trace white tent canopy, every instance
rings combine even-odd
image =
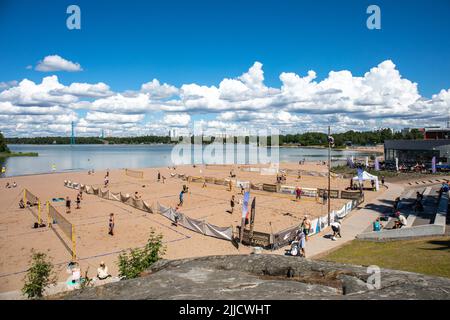
[[[365,181],[369,181],[373,180],[375,183],[376,191],[380,190],[379,189],[379,184],[378,177],[374,175],[372,175],[366,171],[365,170],[362,174],[362,180]],[[358,175],[353,178],[354,181],[360,181]]]

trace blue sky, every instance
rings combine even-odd
[[[319,120],[342,121],[342,130],[350,128],[363,129],[362,123],[372,119],[367,130],[388,123],[416,126],[422,124],[440,124],[448,111],[450,80],[450,1],[349,1],[267,1],[263,0],[219,1],[194,0],[190,1],[42,1],[0,0],[0,32],[2,43],[0,54],[0,90],[10,90],[25,78],[39,85],[44,77],[56,75],[58,83],[68,87],[71,83],[106,84],[110,92],[99,99],[114,98],[114,94],[138,95],[142,85],[156,79],[180,90],[173,96],[158,102],[153,97],[154,92],[146,92],[150,99],[149,106],[136,109],[123,107],[109,110],[101,100],[102,107],[87,105],[98,98],[80,95],[54,105],[60,109],[38,113],[49,118],[68,113],[79,125],[80,133],[91,134],[101,126],[118,134],[124,131],[139,133],[173,126],[180,128],[191,126],[193,120],[217,121],[211,127],[228,127],[227,122],[238,126],[243,122],[265,126],[275,113],[284,112],[282,117],[269,125],[283,125],[299,132],[306,127],[319,130],[323,127]],[[18,116],[36,115],[35,110],[28,113],[24,106],[51,104],[19,101],[23,87],[13,94],[0,94],[0,103],[10,103],[0,108],[0,116],[4,119],[0,129],[8,135],[44,134],[62,134],[66,118],[59,117],[60,126],[49,132],[28,121],[18,128]],[[384,64],[376,74],[393,78],[392,74],[383,70],[398,71],[400,77],[390,86],[397,88],[391,92],[372,81],[351,88],[339,79],[320,84],[329,77],[329,72],[347,70],[355,77],[360,77],[385,61],[392,61],[393,65]],[[218,92],[220,96],[240,93],[246,97],[212,101],[205,88],[182,88],[187,84],[217,88],[225,77],[243,82],[251,91]],[[83,70],[78,72],[57,71],[43,72],[36,70],[38,63],[52,54],[80,65]],[[310,69],[315,71],[315,77],[310,81],[320,85],[315,90],[294,84],[288,94],[277,92],[284,84],[279,75],[285,72],[305,77]],[[68,30],[66,26],[66,7],[76,3],[81,9],[81,30]],[[381,30],[366,29],[366,7],[376,3],[381,9]],[[263,64],[251,76],[257,76],[262,69],[264,88],[259,84],[255,87],[239,78],[257,62]],[[107,120],[101,113],[112,112],[119,115],[142,114],[144,117],[124,118],[129,127]],[[330,89],[342,91],[340,97],[318,100],[321,91]],[[355,110],[354,105],[380,105],[372,118],[370,110]],[[311,118],[312,103],[324,106],[319,119]],[[443,108],[441,113],[426,117],[417,110]],[[398,97],[367,102],[367,97],[378,95],[382,97],[390,94]],[[370,89],[365,96],[356,96],[355,91],[366,90],[368,85]],[[415,115],[395,122],[405,111]],[[280,100],[291,102],[274,111]],[[95,125],[84,119],[89,112]],[[282,94],[275,102],[266,99]],[[365,102],[348,105],[347,100]],[[87,101],[84,107],[71,104]],[[406,79],[412,83],[401,83],[400,79]],[[446,91],[434,100],[441,90]],[[416,93],[412,85],[417,82]],[[427,99],[426,107],[420,104]],[[14,106],[22,107],[11,112]],[[267,115],[255,116],[254,112]]]

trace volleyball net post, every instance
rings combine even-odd
[[[52,221],[50,220],[49,205],[50,205],[49,201],[46,201],[46,205],[47,219],[47,223],[48,227],[51,227]]]
[[[25,188],[23,191],[23,202],[26,208],[28,205],[28,201],[31,208],[31,206],[33,206],[37,205],[37,210],[38,212],[37,217],[37,221],[39,225],[39,227],[42,223],[41,206],[41,202],[39,198],[32,193],[27,189]]]
[[[76,250],[76,242],[75,227],[76,226],[72,225],[72,240],[71,238],[72,244],[72,260],[74,263],[77,259]]]
[[[47,213],[49,221],[49,226],[57,233],[59,237],[71,254],[72,262],[74,262],[77,260],[76,247],[76,233],[75,226],[69,221],[51,205],[49,201],[47,201]],[[52,225],[56,225],[64,234],[70,242],[70,247],[66,243],[63,238],[59,234],[59,232]]]

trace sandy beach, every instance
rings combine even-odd
[[[107,171],[97,171],[92,176],[84,171],[34,175],[0,179],[0,257],[0,292],[20,289],[29,263],[32,249],[48,253],[56,267],[59,281],[63,281],[69,277],[66,267],[71,258],[69,239],[55,227],[33,229],[32,225],[36,222],[37,207],[19,209],[18,204],[25,187],[43,202],[68,196],[72,199],[72,212],[66,215],[64,201],[51,203],[75,227],[77,257],[83,272],[88,269],[89,276],[94,277],[100,261],[104,260],[113,275],[117,275],[116,257],[124,250],[145,245],[151,228],[162,235],[167,249],[164,258],[170,259],[223,254],[250,253],[250,247],[235,248],[230,242],[199,234],[179,226],[175,226],[164,216],[141,211],[123,203],[100,198],[94,195],[84,194],[80,209],[75,209],[75,202],[78,191],[64,187],[64,179],[101,188]],[[228,166],[201,166],[180,166],[175,169],[163,168],[143,168],[144,178],[136,178],[125,175],[125,170],[111,170],[109,191],[133,194],[137,191],[145,201],[153,205],[157,203],[175,208],[183,185],[188,185],[190,192],[186,194],[184,204],[180,211],[190,217],[223,227],[240,225],[241,218],[242,196],[236,188],[229,192],[226,186],[208,184],[206,188],[202,188],[202,183],[188,182],[171,176],[171,172],[190,176],[205,176],[226,179],[232,168],[239,181],[250,181],[256,183],[276,183],[276,175],[263,175],[258,172],[243,171],[238,165]],[[293,195],[251,190],[251,198],[256,197],[256,208],[255,231],[273,233],[298,224],[305,215],[312,218],[326,215],[326,206],[316,199],[304,197],[298,202]],[[316,176],[287,174],[285,185],[307,188],[327,188],[327,176],[320,176],[328,171],[326,165],[315,163],[281,163],[280,169],[302,170],[315,173]],[[349,180],[336,177],[331,179],[331,189],[344,190],[349,184]],[[111,212],[115,215],[115,236],[108,235],[108,217]],[[349,200],[331,199],[331,210],[339,209]],[[237,203],[233,215],[228,212],[232,194],[236,197]],[[377,196],[377,192],[367,191],[365,195],[366,203]],[[5,183],[16,181],[17,188],[5,189]],[[165,183],[157,182],[157,171],[166,178]],[[43,207],[43,221],[47,223],[46,213]]]

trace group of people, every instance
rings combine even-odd
[[[11,184],[8,182],[6,183],[5,188],[9,189],[12,188],[16,188],[17,186],[16,182],[15,181]]]
[[[69,265],[70,270],[71,274],[71,282],[70,280],[71,285],[77,285],[84,281],[88,281],[87,276],[87,271],[86,273],[86,277],[82,279],[81,273],[81,269],[78,264],[77,262],[71,262]],[[104,261],[101,261],[99,267],[97,268],[97,272],[95,280],[105,280],[111,277],[112,277]]]
[[[27,207],[32,207],[33,205],[37,205],[37,203],[32,203],[28,200],[26,201],[26,205],[23,199],[22,197],[19,201],[19,208],[22,209],[26,208]]]
[[[284,173],[280,174],[277,174],[276,180],[278,185],[279,184],[286,183],[286,174]]]
[[[104,178],[104,186],[105,188],[108,187],[109,183],[109,169],[108,169]]]
[[[165,176],[162,176],[159,170],[157,173],[157,182],[161,182],[161,180],[164,185],[166,179]]]
[[[83,199],[83,192],[80,190],[77,195],[76,200],[76,209],[81,209],[81,202]],[[66,212],[67,214],[71,213],[71,206],[72,202],[69,196],[67,196],[65,202]]]
[[[312,230],[312,224],[310,220],[307,215],[303,219],[298,229],[295,237],[291,245],[291,254],[296,253],[302,257],[306,257],[306,243],[308,240],[309,235]],[[337,218],[330,224],[332,231],[331,240],[336,241],[337,237],[341,238],[341,223],[339,218]]]

